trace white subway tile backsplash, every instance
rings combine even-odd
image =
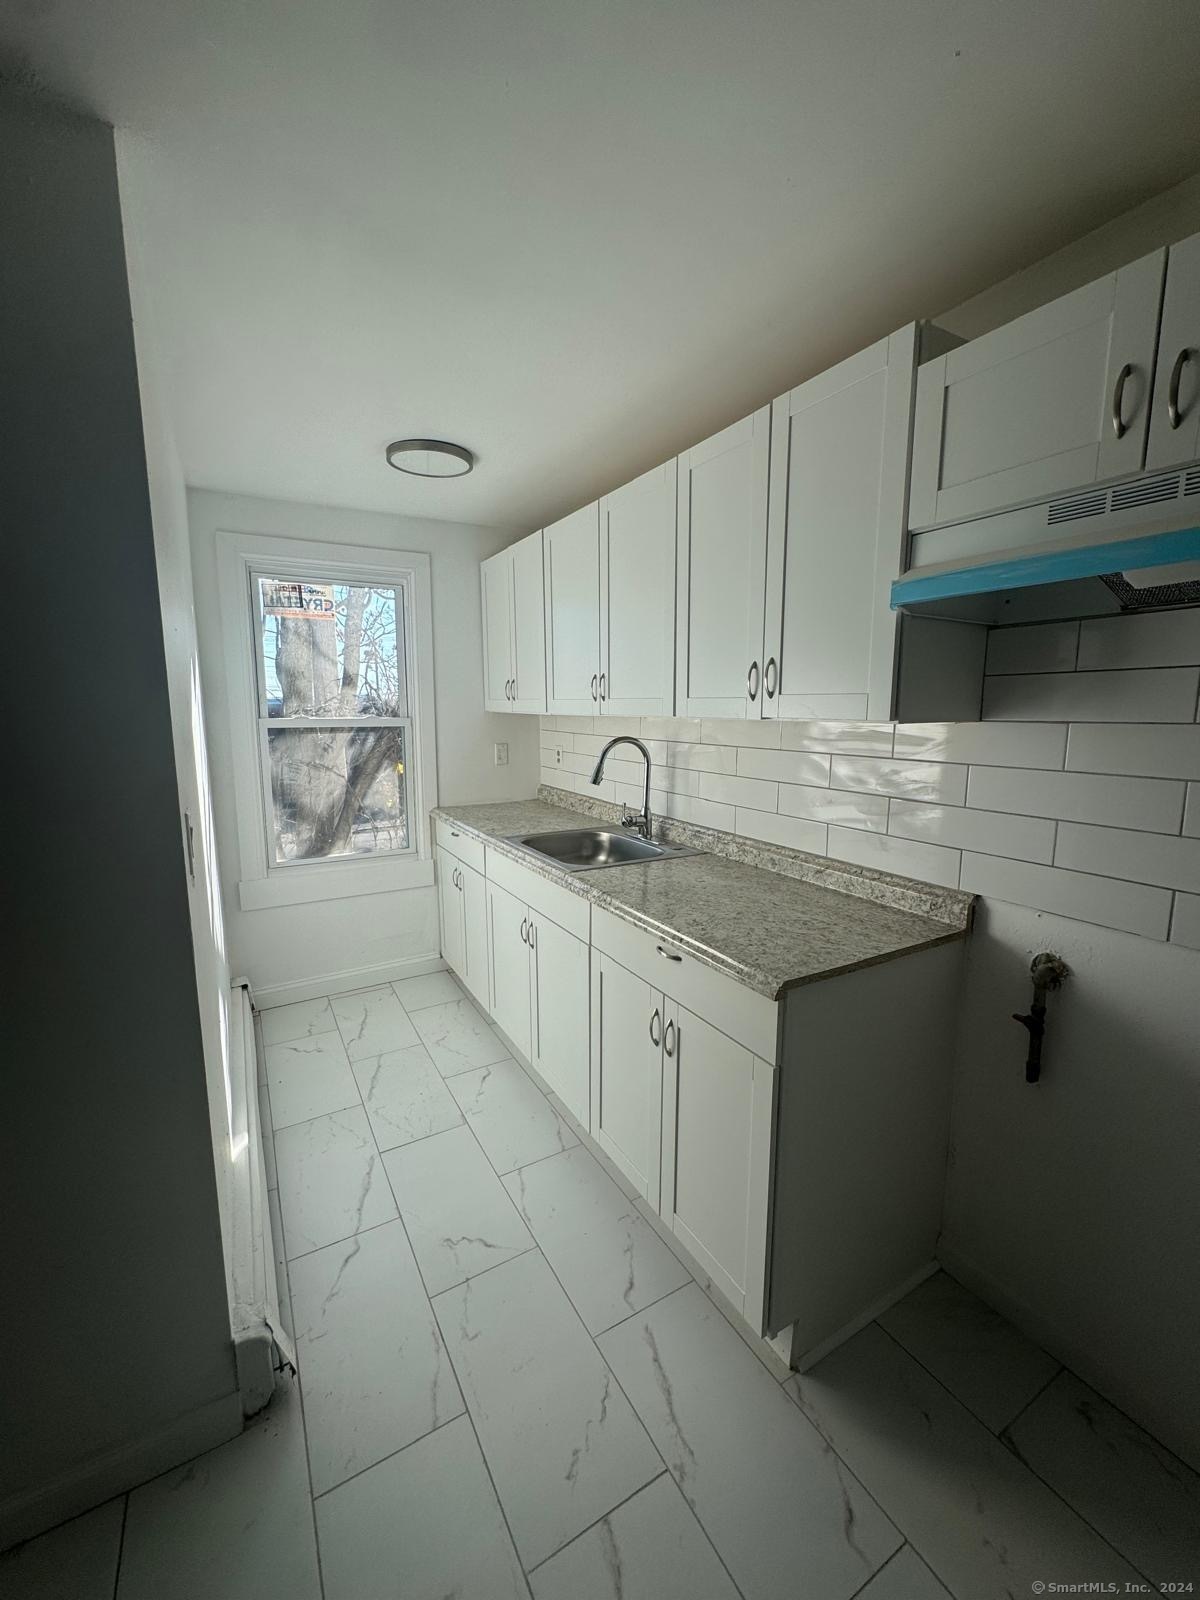
[[[1192,837],[1200,837],[1200,782],[1189,783],[1186,798],[1182,832],[1186,835]]]
[[[1170,935],[1171,941],[1200,951],[1200,896],[1180,893],[1176,895]]]
[[[590,716],[586,717],[560,716],[554,718],[557,731],[588,734],[592,732],[594,719]]]
[[[827,754],[803,751],[738,749],[737,772],[740,776],[819,786],[829,782],[831,757]]]
[[[890,803],[888,831],[891,835],[953,847],[1049,864],[1053,859],[1056,824],[1052,820],[892,799]]]
[[[1059,823],[1054,859],[1056,865],[1136,882],[1200,892],[1200,840],[1122,829],[1066,822]]]
[[[889,723],[867,723],[824,720],[782,722],[781,747],[785,750],[809,751],[877,756],[891,756],[893,747],[893,725]]]
[[[968,891],[1056,914],[1161,940],[1167,937],[1172,896],[1169,890],[977,853],[964,852],[959,886]]]
[[[776,720],[749,720],[709,719],[702,719],[701,739],[703,743],[763,748],[779,748],[782,724]]]
[[[826,825],[801,818],[767,813],[740,807],[736,808],[735,831],[738,835],[824,856],[827,848],[827,830]]]
[[[953,805],[963,805],[968,770],[965,766],[922,762],[912,762],[837,755],[831,760],[830,785],[838,788],[891,795]]]
[[[588,777],[577,774],[573,778],[573,784],[576,792],[593,798],[613,802],[616,798],[614,781],[606,777],[598,784],[593,786]]]
[[[667,790],[673,793],[688,795],[699,795],[700,789],[701,772],[692,770],[665,765],[654,769],[654,780]]]
[[[887,829],[888,801],[886,796],[823,788],[780,784],[779,789],[779,809],[781,813],[805,818],[813,821],[881,832]]]
[[[971,767],[966,802],[972,808],[1095,823],[1165,833],[1178,833],[1182,814],[1184,786],[1181,782],[1144,778],[1104,776],[1071,772],[1015,771],[999,768]]]
[[[989,674],[1031,673],[1074,670],[1079,636],[1079,622],[1058,622],[1036,625],[989,629],[987,644],[985,672]]]
[[[681,742],[699,742],[701,738],[701,722],[699,718],[678,718],[655,716],[648,716],[641,718],[642,737]]]
[[[573,782],[570,775],[564,776],[561,769],[551,768],[543,766],[539,770],[539,783],[565,789],[573,789]]]
[[[929,760],[1023,768],[1062,768],[1067,741],[1067,725],[1048,722],[1010,723],[917,723],[896,725],[894,753],[897,758]]]
[[[1200,726],[1178,724],[1100,724],[1073,724],[1069,732],[1066,763],[1068,770],[1175,778],[1200,778]]]
[[[1086,620],[1081,624],[1077,667],[1082,671],[1115,668],[1145,668],[1200,665],[1200,608]]]
[[[682,795],[668,794],[665,804],[664,814],[696,825],[729,832],[735,832],[735,807],[731,805]]]
[[[959,882],[960,851],[938,845],[912,841],[894,836],[830,826],[827,846],[830,857],[951,887],[957,887]]]
[[[746,806],[763,811],[774,811],[778,809],[778,783],[736,776],[701,773],[699,793],[701,798],[729,804]]]
[[[667,742],[666,747],[666,765],[681,769],[734,774],[737,766],[738,748],[734,746],[718,745],[684,742]]]
[[[1191,667],[1141,670],[1036,674],[986,678],[982,714],[985,721],[1011,721],[1192,722],[1195,717],[1200,669]]]

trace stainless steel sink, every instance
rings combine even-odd
[[[560,831],[513,837],[511,842],[551,860],[566,871],[581,871],[688,855],[696,853],[686,848],[662,844],[622,831],[597,828]]]

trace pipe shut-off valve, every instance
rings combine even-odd
[[[1026,1028],[1029,1036],[1029,1044],[1025,1071],[1026,1083],[1036,1083],[1040,1080],[1042,1047],[1045,1031],[1046,995],[1049,990],[1057,990],[1069,975],[1070,969],[1060,957],[1050,952],[1042,952],[1034,956],[1029,969],[1033,985],[1033,998],[1030,1013],[1012,1013],[1013,1019]]]

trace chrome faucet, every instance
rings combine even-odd
[[[602,779],[606,760],[610,752],[619,744],[631,744],[640,751],[645,761],[646,769],[643,807],[640,814],[626,810],[622,818],[622,826],[636,829],[643,838],[650,840],[652,824],[650,805],[651,773],[651,756],[646,746],[640,739],[630,736],[618,736],[608,741],[598,758],[591,779],[592,784],[599,784]]]

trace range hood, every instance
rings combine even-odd
[[[1044,621],[1200,604],[1200,465],[1177,472],[1144,475],[1109,488],[1096,488],[974,521],[913,533],[910,543],[910,569],[891,586],[891,608],[908,614],[989,625]]]

